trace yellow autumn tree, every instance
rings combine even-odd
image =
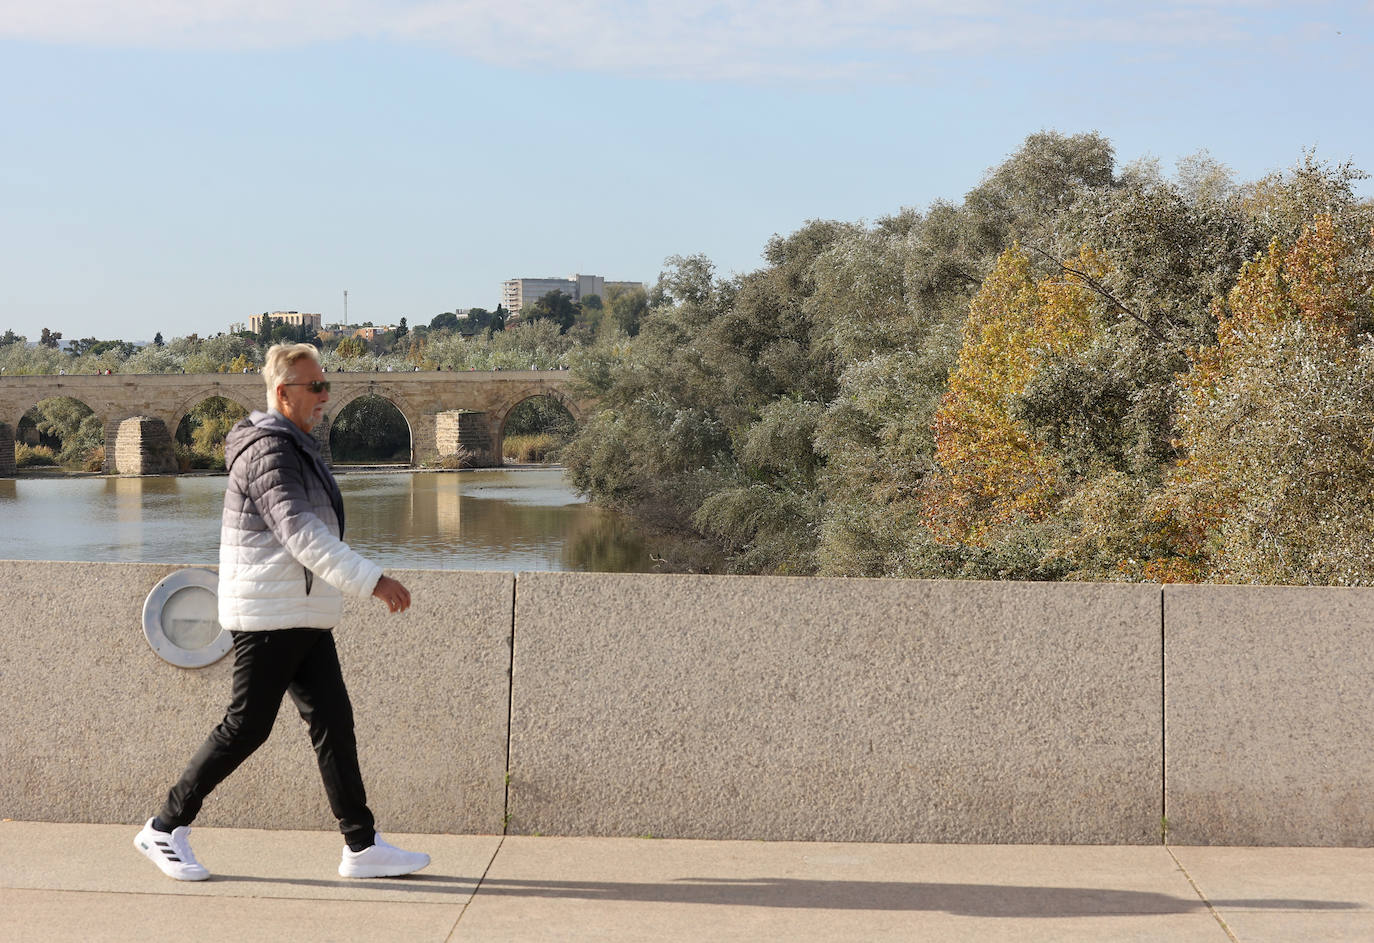
[[[1190,352],[1191,370],[1180,379],[1179,446],[1184,454],[1147,510],[1169,539],[1143,573],[1156,580],[1292,583],[1367,583],[1374,580],[1374,561],[1367,550],[1374,537],[1374,472],[1370,452],[1374,436],[1374,350],[1354,335],[1353,328],[1369,311],[1372,282],[1358,246],[1340,232],[1330,216],[1316,216],[1290,249],[1276,243],[1245,265],[1225,304],[1216,306],[1219,339],[1215,345]]]
[[[996,529],[1020,519],[1036,520],[1052,510],[1064,491],[1064,472],[1057,457],[1033,437],[1025,425],[1012,417],[1011,406],[1049,358],[1071,355],[1086,348],[1094,338],[1093,293],[1072,271],[1036,281],[1027,254],[1017,245],[1002,254],[972,302],[957,363],[934,420],[937,472],[930,478],[924,495],[925,523],[938,541],[985,546]],[[1086,246],[1070,268],[1100,280],[1105,266]]]
[[[349,360],[359,358],[367,353],[367,345],[361,338],[350,336],[341,340],[336,349],[335,353],[340,359]]]

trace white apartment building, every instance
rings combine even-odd
[[[556,290],[571,296],[575,303],[594,294],[604,299],[607,288],[620,288],[643,287],[642,282],[608,281],[601,276],[576,274],[566,278],[514,278],[503,282],[501,303],[512,318],[517,317],[524,305],[533,303],[543,296]]]
[[[273,325],[282,324],[287,324],[295,326],[312,326],[318,331],[322,325],[322,315],[317,313],[308,313],[293,311],[274,311],[269,314],[251,315],[249,321],[249,330],[257,334],[261,329],[263,317],[270,317]]]

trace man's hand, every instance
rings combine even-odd
[[[378,581],[373,591],[373,595],[387,605],[391,612],[396,613],[405,611],[410,605],[410,594],[404,586],[396,580],[383,575]]]

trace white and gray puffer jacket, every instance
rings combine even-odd
[[[256,411],[233,427],[226,438],[226,465],[230,471],[222,519],[218,596],[219,621],[224,630],[259,631],[298,627],[333,628],[342,616],[342,592],[365,598],[371,594],[382,574],[381,567],[356,553],[343,542],[344,511],[341,494],[312,437],[276,411]]]

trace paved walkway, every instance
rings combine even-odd
[[[1374,940],[1374,849],[913,845],[785,843],[391,834],[395,843],[431,853],[431,867],[408,878],[345,882],[335,874],[342,841],[333,833],[194,828],[194,850],[215,876],[205,883],[178,883],[167,879],[131,847],[136,826],[0,822],[0,940],[7,942],[177,941],[183,943],[458,941],[995,941],[1149,941],[1213,943]]]

